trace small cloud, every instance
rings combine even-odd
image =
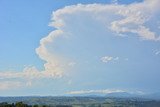
[[[119,59],[119,57],[106,56],[105,56],[101,58],[101,61],[105,63],[107,63],[113,60],[114,61],[120,60]]]
[[[116,58],[112,59],[116,61],[119,60],[119,57],[115,57]]]
[[[112,60],[114,58],[110,56],[105,56],[101,58],[101,61],[105,63],[106,63]]]
[[[157,50],[155,53],[155,55],[160,55],[160,50]]]
[[[72,67],[76,65],[76,62],[70,62],[69,61],[68,66],[70,66]]]

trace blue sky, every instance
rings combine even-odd
[[[60,95],[95,92],[105,93],[114,92],[124,92],[122,91],[133,92],[150,93],[159,91],[160,87],[157,85],[160,81],[159,77],[160,73],[160,19],[159,5],[158,7],[159,0],[152,1],[150,0],[93,0],[49,0],[41,1],[37,0],[31,1],[24,1],[16,0],[12,1],[6,0],[1,0],[0,3],[0,60],[0,95],[5,96],[12,96],[16,95],[20,96],[29,95]]]

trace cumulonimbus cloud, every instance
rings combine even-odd
[[[46,61],[46,64],[44,65],[45,69],[45,72],[51,72],[56,74],[61,72],[60,68],[64,68],[61,66],[61,62],[58,62],[58,60],[54,55],[54,53],[50,53],[46,45],[50,43],[50,42],[54,42],[54,39],[59,36],[67,34],[68,32],[72,33],[72,31],[68,31],[66,30],[71,24],[67,21],[70,19],[74,20],[73,17],[77,15],[78,16],[80,16],[86,13],[90,15],[90,17],[95,19],[95,21],[104,22],[108,27],[110,29],[114,32],[121,33],[134,33],[138,35],[142,39],[158,41],[160,40],[160,37],[155,33],[157,32],[152,32],[149,27],[145,26],[145,23],[150,20],[150,17],[157,11],[158,5],[160,2],[159,0],[153,0],[155,1],[148,0],[143,1],[145,2],[129,4],[129,5],[108,4],[102,5],[104,4],[91,4],[85,5],[81,4],[69,6],[67,6],[54,12],[53,13],[52,21],[49,26],[52,26],[57,29],[49,34],[48,36],[42,39],[41,40],[40,45],[36,50],[37,54],[41,57],[40,58]],[[79,21],[81,20],[76,20]],[[64,63],[63,66],[65,65]]]
[[[75,25],[77,23],[82,23],[82,25],[81,26],[77,26],[77,29],[82,29],[85,25],[84,20],[87,20],[82,16],[86,16],[93,20],[92,23],[96,23],[103,24],[106,30],[110,30],[110,31],[118,34],[131,33],[135,34],[139,37],[146,40],[157,41],[159,41],[160,39],[159,35],[155,32],[151,31],[151,29],[146,23],[150,22],[154,16],[154,14],[157,14],[159,7],[160,1],[158,0],[144,0],[143,2],[137,3],[133,3],[128,5],[114,4],[84,4],[86,5],[81,4],[73,5],[64,7],[64,8],[54,11],[52,17],[52,22],[49,24],[56,29],[50,33],[45,37],[40,40],[40,45],[36,50],[37,55],[43,60],[45,61],[44,68],[45,69],[41,71],[34,67],[25,68],[22,72],[1,72],[0,74],[0,78],[6,79],[7,78],[54,78],[61,77],[66,73],[67,69],[70,65],[69,63],[74,62],[71,58],[71,60],[67,60],[61,56],[55,54],[54,48],[54,43],[56,39],[62,37],[66,37],[72,35],[74,31]],[[105,57],[103,61],[107,61],[113,59],[112,57],[108,58]],[[73,24],[72,21],[76,19],[78,21],[76,22],[75,20]],[[96,33],[97,32],[102,32],[97,29]],[[83,18],[78,18],[78,17],[82,17]],[[95,29],[93,28],[88,28],[91,29]],[[53,48],[52,50],[49,48]],[[76,36],[75,32],[74,35]],[[83,20],[83,22],[80,21]]]

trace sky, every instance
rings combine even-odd
[[[0,96],[29,96],[33,95],[44,96],[67,95],[72,95],[94,93],[100,93],[105,94],[113,92],[124,92],[140,94],[159,92],[160,88],[160,77],[159,79],[160,71],[160,13],[159,0],[46,0],[42,1],[36,0],[16,0],[12,1],[8,0],[0,0]]]

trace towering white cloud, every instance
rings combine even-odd
[[[46,45],[52,42],[54,43],[54,39],[59,36],[67,35],[68,32],[72,33],[72,29],[69,30],[71,31],[67,31],[68,27],[72,26],[73,25],[67,21],[70,20],[75,20],[71,18],[73,18],[77,16],[82,16],[87,14],[96,21],[102,22],[105,23],[108,28],[115,32],[120,33],[133,33],[137,34],[140,38],[144,39],[149,40],[159,41],[159,37],[160,38],[156,32],[152,32],[149,27],[145,26],[145,22],[150,21],[150,19],[155,12],[156,12],[159,7],[158,5],[160,2],[159,0],[153,0],[155,1],[150,0],[146,0],[143,2],[139,3],[135,3],[127,5],[109,4],[91,4],[85,5],[79,4],[77,5],[67,6],[54,12],[53,13],[52,21],[49,26],[52,26],[57,29],[49,34],[48,36],[44,38],[40,41],[40,45],[36,50],[37,54],[41,57],[40,58],[46,61],[46,64],[44,65],[45,69],[45,73],[46,72],[53,74],[54,76],[59,75],[64,71],[60,68],[64,68],[61,66],[65,66],[65,63],[59,62],[59,61],[54,54],[54,53],[49,52],[49,50]],[[112,57],[105,57],[101,59],[106,62],[106,60],[112,60]],[[81,20],[77,20],[78,22],[81,22]]]
[[[75,64],[71,64],[72,60],[65,58],[61,56],[57,55],[54,49],[54,42],[55,42],[57,38],[66,37],[66,38],[71,35],[74,34],[75,37],[77,35],[74,32],[75,25],[78,23],[82,23],[76,28],[78,29],[82,29],[86,26],[86,29],[93,29],[97,31],[95,32],[101,32],[101,29],[96,29],[89,27],[87,28],[85,23],[82,22],[84,22],[90,21],[87,19],[85,19],[85,16],[92,20],[90,23],[98,23],[103,25],[104,29],[105,29],[118,34],[131,33],[135,34],[139,37],[145,40],[159,41],[160,39],[159,35],[157,32],[153,32],[148,24],[148,22],[152,21],[152,17],[157,13],[159,8],[160,0],[146,0],[144,1],[139,3],[135,3],[127,5],[115,4],[84,4],[86,5],[80,4],[69,6],[67,6],[63,8],[53,12],[52,19],[52,23],[51,21],[50,26],[54,27],[56,29],[50,33],[49,34],[49,35],[45,37],[40,40],[40,45],[36,50],[36,52],[41,59],[45,61],[44,68],[44,70],[40,71],[35,67],[33,67],[25,68],[24,71],[20,72],[0,72],[0,78],[6,79],[7,78],[53,78],[62,77],[68,71],[67,68]],[[104,57],[101,59],[103,62],[107,62],[115,58],[111,57]],[[80,32],[79,30],[79,33],[83,33],[82,35],[88,36],[86,35],[89,35],[84,33],[86,32]],[[117,60],[118,60],[118,57],[114,59]]]

